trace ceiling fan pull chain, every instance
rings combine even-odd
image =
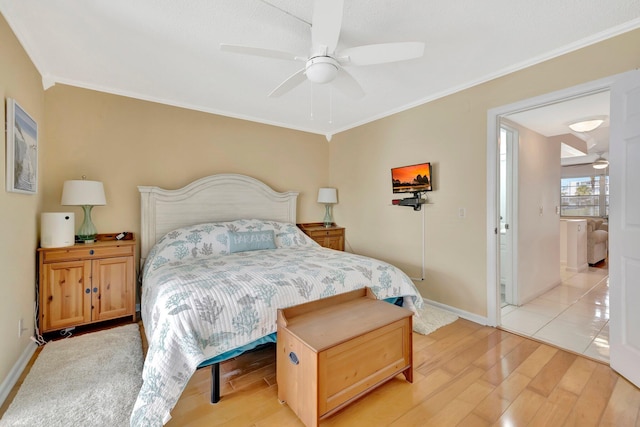
[[[315,85],[313,84],[311,84],[311,95],[310,114],[310,119],[313,120],[314,120],[314,99]]]
[[[332,121],[333,115],[333,91],[331,85],[329,88],[329,124],[331,124],[334,122]]]

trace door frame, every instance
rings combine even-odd
[[[487,324],[496,327],[501,324],[500,307],[500,274],[499,253],[500,249],[498,235],[499,225],[499,148],[498,150],[500,122],[501,117],[529,110],[588,95],[610,90],[614,82],[625,73],[621,73],[601,79],[505,105],[488,110],[487,115],[487,179],[486,183],[487,193],[486,239],[487,245],[486,249],[487,259],[486,269],[487,297]],[[512,273],[515,278],[518,274],[518,261],[517,258],[512,264],[514,268]],[[611,246],[617,243],[609,237]],[[517,245],[517,237],[513,240]],[[616,285],[610,283],[610,287]]]

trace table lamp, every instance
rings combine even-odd
[[[337,203],[337,190],[334,188],[320,188],[318,193],[318,197],[317,202],[325,204],[325,209],[324,226],[328,227],[332,226],[333,222],[330,209],[331,209],[331,205]]]
[[[97,231],[91,219],[91,211],[94,206],[106,205],[106,199],[102,182],[86,180],[84,176],[82,180],[70,180],[64,182],[61,204],[67,206],[81,206],[84,212],[84,219],[78,231],[77,238],[80,242],[91,243],[96,240]]]

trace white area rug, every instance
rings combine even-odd
[[[441,327],[451,323],[458,319],[458,316],[454,314],[425,303],[422,309],[418,311],[419,316],[415,315],[413,317],[413,328],[414,332],[425,335],[430,334]]]
[[[143,362],[140,332],[137,323],[47,343],[38,356],[10,406],[0,421],[0,426],[59,427],[84,426],[107,427],[128,426],[131,412],[142,382],[141,375]]]

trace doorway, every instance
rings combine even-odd
[[[566,101],[570,101],[608,91],[612,80],[605,80],[569,89],[489,111],[488,120],[488,141],[500,141],[488,146],[488,161],[489,171],[495,170],[495,176],[489,177],[487,185],[489,192],[488,209],[488,222],[498,225],[488,242],[488,258],[495,254],[494,260],[488,260],[488,317],[497,326],[502,324],[503,307],[508,304],[516,306],[542,295],[545,291],[562,284],[568,277],[560,276],[559,255],[557,258],[556,280],[551,280],[548,275],[544,280],[557,282],[548,284],[549,289],[542,289],[539,294],[529,288],[519,295],[518,278],[523,274],[527,282],[531,282],[531,272],[546,268],[556,268],[552,265],[533,268],[526,264],[529,260],[519,260],[517,251],[519,244],[526,244],[526,237],[519,243],[517,230],[518,220],[518,157],[510,157],[508,140],[518,134],[509,131],[511,120],[522,113],[538,109],[553,107]],[[547,201],[539,204],[539,215],[556,215],[548,221],[555,221],[559,231],[560,197],[560,181],[559,177],[549,185],[555,185],[558,196],[551,204]],[[505,278],[510,273],[512,286],[509,293]],[[508,205],[509,199],[513,204],[514,209],[509,219]],[[560,157],[558,148],[557,168],[559,175]],[[507,159],[511,160],[512,170],[510,175]],[[510,182],[513,186],[512,191],[507,191],[507,186]],[[553,309],[560,310],[568,308],[559,306]],[[533,219],[531,215],[523,214],[525,218]],[[510,251],[507,246],[510,241],[512,246]],[[518,147],[518,138],[513,146]],[[526,228],[527,224],[523,222],[522,226]],[[559,254],[559,239],[557,253]],[[515,126],[516,131],[521,127]],[[491,158],[495,159],[492,165]]]
[[[506,330],[537,339],[604,362],[609,362],[609,340],[608,269],[595,269],[587,266],[586,217],[601,215],[592,205],[597,195],[576,196],[560,190],[565,174],[572,173],[602,174],[592,167],[595,151],[607,158],[608,145],[609,91],[599,93],[500,117],[500,172],[499,176],[500,224],[500,270],[501,326]],[[579,271],[566,263],[566,250],[560,251],[562,231],[568,214],[582,215],[582,260]],[[596,131],[570,133],[567,124],[578,118],[596,115],[607,118]],[[519,235],[522,258],[507,249],[513,237]],[[565,142],[581,149],[568,158],[568,150],[560,149]],[[523,199],[513,203],[513,191],[508,189],[510,185],[521,191]],[[506,278],[514,264],[519,274],[512,282]],[[521,208],[521,215],[510,213],[512,204]],[[582,166],[568,166],[567,161],[572,165],[581,162]],[[519,148],[523,156],[516,155]],[[519,234],[515,228],[519,223]]]
[[[611,138],[610,157],[611,171],[610,175],[611,191],[609,226],[609,239],[610,307],[610,365],[637,386],[640,386],[640,373],[637,369],[640,358],[640,315],[636,307],[639,295],[636,278],[640,276],[640,196],[636,189],[640,181],[640,170],[636,167],[640,159],[640,71],[634,70],[626,73],[493,109],[488,111],[487,143],[487,319],[490,326],[500,325],[499,289],[499,249],[498,228],[499,222],[498,147],[499,118],[506,115],[590,94],[611,90]]]

